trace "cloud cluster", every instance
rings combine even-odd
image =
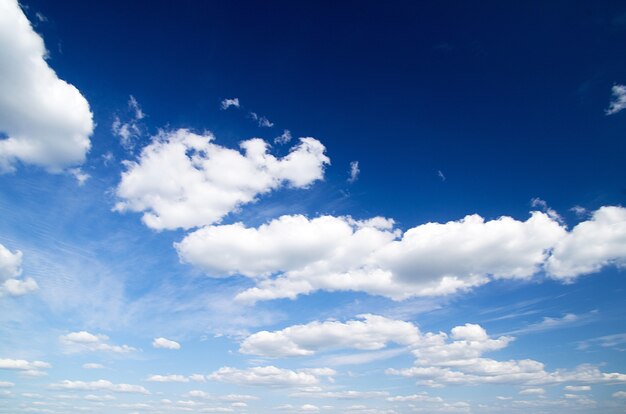
[[[157,230],[195,227],[219,222],[223,217],[240,206],[254,201],[258,195],[266,193],[285,185],[297,188],[304,188],[323,178],[324,168],[329,162],[324,145],[312,138],[301,138],[300,143],[292,148],[289,154],[282,158],[276,158],[268,152],[268,143],[258,138],[243,141],[240,145],[244,153],[212,143],[215,138],[209,133],[199,135],[184,129],[171,132],[163,132],[154,138],[151,144],[144,148],[136,162],[128,162],[116,192],[119,201],[115,210],[143,212],[143,221],[149,227]]]
[[[53,367],[49,363],[41,361],[30,361],[19,359],[0,359],[0,370],[15,370],[19,371],[23,374],[29,376],[41,376],[46,375],[44,370]]]
[[[78,352],[89,352],[100,351],[118,353],[127,353],[137,351],[137,349],[127,345],[114,345],[108,343],[108,336],[100,334],[94,334],[84,331],[74,332],[58,337],[61,343],[67,351],[71,353]]]
[[[250,354],[268,357],[283,357],[312,355],[320,350],[342,348],[349,348],[361,350],[376,350],[384,348],[390,342],[402,345],[408,345],[419,340],[419,330],[412,323],[389,319],[382,316],[368,314],[360,315],[358,320],[343,322],[337,321],[313,322],[303,325],[295,325],[275,332],[261,331],[249,336],[241,343],[240,352]]]
[[[13,253],[0,243],[0,296],[3,294],[7,294],[11,296],[21,296],[39,289],[37,282],[33,279],[29,277],[24,279],[19,278],[22,273],[21,262],[22,264],[22,252],[18,251]]]
[[[320,382],[320,377],[328,377],[337,374],[334,370],[327,368],[318,368],[294,370],[280,368],[273,366],[261,366],[244,369],[240,369],[231,367],[223,367],[212,373],[207,378],[212,380],[240,385],[248,385],[272,387],[289,387],[314,385]]]
[[[240,107],[240,103],[238,98],[227,98],[222,100],[220,105],[222,110],[225,110],[231,107],[238,108]]]
[[[99,391],[101,390],[119,393],[125,393],[150,394],[143,386],[127,384],[116,384],[109,381],[100,379],[102,380],[93,381],[89,382],[81,381],[64,380],[58,383],[51,384],[49,388],[56,389],[76,390],[83,391]]]
[[[281,298],[292,298],[318,290],[335,291],[360,291],[400,300],[416,296],[446,295],[484,284],[496,278],[527,279],[544,269],[553,278],[568,279],[594,272],[609,264],[624,265],[626,258],[626,209],[621,207],[603,207],[593,213],[590,220],[579,223],[570,232],[553,214],[536,211],[524,222],[506,216],[488,221],[477,215],[469,215],[460,220],[443,223],[428,223],[411,228],[403,233],[394,227],[393,220],[378,217],[360,222],[349,217],[323,216],[311,219],[300,215],[282,216],[256,228],[245,227],[242,223],[207,226],[189,234],[175,246],[182,261],[195,265],[213,277],[241,274],[256,281],[257,286],[240,293],[237,299],[248,302]]]
[[[0,136],[5,135],[0,141],[0,172],[15,171],[17,161],[42,167],[52,172],[58,172],[69,166],[80,164],[84,161],[91,144],[89,139],[94,127],[88,102],[74,86],[60,79],[46,61],[47,53],[43,40],[34,30],[16,0],[0,0]]]

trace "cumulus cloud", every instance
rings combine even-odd
[[[189,378],[185,376],[181,375],[153,375],[149,377],[148,377],[147,381],[152,382],[189,382]]]
[[[128,103],[128,110],[130,113],[129,119],[123,121],[119,116],[115,116],[111,129],[112,133],[120,138],[120,142],[123,147],[128,150],[132,150],[134,148],[136,139],[142,135],[142,129],[141,120],[145,118],[145,114],[140,105],[134,96],[130,95]]]
[[[214,144],[214,136],[209,133],[199,135],[184,129],[171,132],[162,132],[153,139],[152,143],[143,149],[137,161],[126,162],[127,171],[123,173],[116,193],[119,201],[114,208],[118,211],[128,211],[143,212],[143,220],[146,225],[157,230],[195,227],[219,222],[223,217],[243,204],[254,202],[257,196],[286,185],[297,188],[304,188],[323,178],[324,168],[329,162],[324,146],[314,138],[300,138],[300,143],[292,148],[289,154],[282,158],[277,158],[268,153],[268,143],[258,138],[243,141],[240,145],[244,153]]]
[[[623,265],[626,260],[626,209],[621,207],[602,207],[593,214],[591,220],[579,223],[570,232],[552,212],[535,212],[524,222],[506,216],[487,221],[475,213],[455,222],[422,224],[403,232],[395,228],[393,220],[379,217],[361,221],[347,217],[323,216],[310,219],[301,215],[283,216],[256,227],[246,227],[242,223],[206,226],[190,233],[180,242],[175,244],[181,261],[195,265],[213,277],[224,277],[237,274],[249,277],[256,282],[256,286],[237,295],[240,301],[252,303],[261,300],[292,298],[319,290],[334,291],[359,291],[401,300],[411,297],[446,295],[485,284],[494,279],[527,279],[544,270],[552,277],[559,279],[571,279],[581,274],[595,272],[610,264]]]
[[[101,334],[94,334],[84,331],[72,332],[66,335],[62,335],[58,338],[66,351],[71,353],[78,352],[89,352],[100,351],[118,353],[127,353],[137,351],[137,349],[127,345],[114,345],[108,343],[109,337]]]
[[[225,110],[231,107],[240,108],[240,103],[238,98],[227,98],[223,100],[222,100],[220,105],[222,110]]]
[[[46,61],[47,52],[42,38],[34,30],[16,0],[0,0],[0,131],[7,136],[0,140],[0,172],[14,171],[18,162],[40,166],[51,172],[59,172],[66,167],[83,163],[91,144],[89,139],[94,127],[88,102],[74,86],[59,78]]]
[[[37,282],[33,279],[29,277],[25,279],[19,279],[22,273],[22,252],[18,251],[12,252],[0,243],[0,295],[4,293],[13,296],[21,296],[39,289]]]
[[[552,254],[548,260],[546,267],[551,276],[560,279],[570,280],[581,275],[597,272],[603,267],[612,264],[622,267],[626,264],[626,208],[613,206],[604,206],[593,213],[590,220],[579,223],[564,237],[555,244]]]
[[[240,352],[250,354],[268,357],[283,357],[312,355],[320,350],[338,348],[349,348],[363,350],[375,350],[382,349],[390,342],[402,345],[409,345],[419,339],[419,332],[416,326],[408,322],[390,319],[376,315],[367,314],[359,316],[358,320],[343,322],[336,321],[312,322],[305,325],[295,325],[275,332],[261,331],[249,336],[241,343]]]
[[[41,376],[46,375],[44,370],[53,367],[49,363],[41,361],[30,361],[18,359],[0,359],[0,370],[15,370],[19,371],[23,374],[29,376]]]
[[[357,161],[352,161],[351,163],[350,161],[350,166],[348,182],[353,183],[357,180],[360,173],[359,162]]]
[[[626,374],[601,372],[597,366],[583,364],[572,370],[546,371],[543,363],[530,359],[501,361],[484,357],[485,353],[501,350],[508,346],[514,338],[507,335],[496,338],[489,336],[484,328],[475,324],[466,324],[452,329],[449,335],[443,332],[422,334],[420,341],[413,345],[413,353],[416,359],[413,367],[404,369],[388,369],[386,374],[417,378],[418,384],[435,387],[449,385],[512,384],[528,386],[534,391],[527,391],[522,393],[539,393],[537,386],[542,385],[564,383],[626,383]]]
[[[81,381],[64,380],[58,383],[50,384],[50,388],[55,389],[77,390],[82,391],[96,391],[101,390],[119,393],[125,393],[150,394],[143,386],[127,384],[116,384],[109,381],[100,379],[102,380],[93,381],[89,382]]]
[[[612,92],[613,98],[610,103],[609,108],[605,110],[606,115],[612,115],[621,111],[626,108],[626,85],[617,84],[612,86]]]
[[[327,368],[317,369],[308,369],[294,370],[284,369],[273,366],[261,366],[244,369],[240,369],[231,367],[222,367],[207,377],[212,380],[240,385],[249,385],[273,387],[288,387],[313,385],[318,384],[321,376],[330,376],[335,375],[335,371]]]
[[[158,337],[160,338],[155,338],[152,343],[153,348],[160,348],[174,350],[179,350],[181,347],[179,343],[162,337]]]

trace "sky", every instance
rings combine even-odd
[[[324,1],[314,2],[78,1],[0,0],[0,413],[298,413],[394,414],[415,413],[623,413],[626,409],[626,207],[626,3],[609,1],[497,2]]]

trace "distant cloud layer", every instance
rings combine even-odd
[[[40,166],[52,172],[58,172],[67,167],[83,163],[91,144],[89,138],[93,131],[94,126],[88,102],[74,86],[59,78],[46,61],[47,53],[43,40],[34,30],[15,0],[0,0],[0,131],[7,136],[0,140],[0,172],[14,171],[18,162]]]
[[[621,267],[626,261],[626,209],[621,207],[603,207],[593,213],[590,220],[582,222],[569,231],[551,213],[533,212],[528,220],[520,221],[507,217],[486,221],[478,215],[469,215],[461,220],[444,223],[427,223],[402,232],[394,227],[394,221],[378,217],[367,221],[357,221],[347,217],[323,216],[311,219],[301,216],[282,216],[256,228],[249,228],[240,223],[204,227],[189,234],[179,243],[175,244],[182,261],[195,265],[214,277],[242,274],[256,281],[258,285],[239,294],[238,299],[248,302],[281,298],[293,298],[319,290],[336,291],[360,291],[399,300],[411,297],[444,295],[484,284],[494,279],[527,279],[544,269],[553,278],[566,280],[597,271],[610,263]]]
[[[242,152],[212,143],[216,139],[210,133],[199,135],[184,129],[171,132],[164,132],[154,138],[151,144],[143,149],[138,160],[126,162],[127,171],[122,174],[122,178],[116,192],[119,199],[115,210],[143,212],[143,221],[148,227],[159,230],[182,228],[186,229],[218,222],[229,213],[241,205],[255,201],[256,197],[285,185],[302,189],[323,178],[324,168],[331,161],[325,154],[325,147],[315,138],[300,138],[300,143],[292,148],[289,154],[282,158],[277,158],[269,153],[269,145],[263,140],[256,138],[241,142]]]

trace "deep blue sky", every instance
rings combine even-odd
[[[87,100],[95,125],[86,159],[53,171],[20,159],[14,171],[2,171],[5,148],[0,144],[0,339],[0,395],[0,413],[13,413],[44,406],[56,413],[87,406],[92,412],[129,413],[147,403],[157,413],[169,413],[181,407],[257,412],[383,414],[416,412],[515,413],[623,412],[626,400],[626,309],[623,302],[626,230],[626,110],[607,115],[608,106],[619,98],[611,89],[626,82],[626,3],[617,1],[483,2],[437,1],[269,1],[22,1],[20,6],[49,51],[45,62]],[[318,177],[302,187],[281,185],[251,194],[256,202],[236,204],[218,220],[161,228],[140,221],[142,209],[114,211],[116,203],[134,199],[122,194],[124,174],[147,163],[141,153],[169,140],[178,128],[214,133],[216,146],[237,149],[240,142],[257,136],[273,144],[269,153],[285,157],[301,136],[321,141],[330,160]],[[343,223],[380,216],[395,220],[395,240],[372,253],[355,250],[355,263],[342,265],[344,258],[318,258],[325,263],[314,277],[376,269],[393,273],[390,286],[413,277],[482,276],[486,279],[443,294],[422,294],[421,279],[406,284],[408,299],[354,283],[347,288],[314,287],[293,297],[242,304],[235,296],[293,271],[305,274],[320,263],[306,259],[325,247],[338,255],[362,244],[335,244],[330,233],[326,246],[311,245],[284,258],[284,252],[322,231],[299,228],[254,245],[254,236],[228,239],[224,251],[210,244],[196,262],[172,245],[206,229],[222,229],[237,221],[257,232],[257,226],[296,213],[313,220],[323,214]],[[279,331],[310,323],[329,324],[306,341],[294,335],[293,346],[313,352],[295,357],[280,353]],[[441,223],[442,234],[426,234],[397,256],[388,253],[403,232],[427,223]],[[114,122],[132,123],[131,94],[145,114],[131,150],[122,144]],[[535,269],[513,281],[500,267],[515,263],[551,234],[558,234],[540,246]],[[523,232],[498,227],[499,242],[481,246],[492,230],[485,226],[453,232],[472,213],[495,225],[507,220]],[[238,369],[249,374],[269,365],[290,371],[288,384],[278,376],[262,385],[219,370]],[[170,174],[148,181],[148,196],[162,197],[160,185],[188,182],[190,176]],[[3,279],[24,281],[32,276],[39,286],[23,296],[6,293]],[[558,276],[548,256],[575,266],[592,257],[594,268]],[[350,327],[362,323],[384,344],[368,348]],[[5,276],[2,260],[23,251],[19,272]],[[525,368],[524,360],[545,364],[528,378],[503,378]],[[381,333],[364,321],[362,314],[384,315],[389,328]],[[413,366],[439,372],[430,384],[407,371]],[[277,344],[263,351],[254,334],[266,329]],[[286,262],[251,276],[241,269],[282,260]],[[242,172],[226,165],[215,180],[222,184]],[[15,360],[49,362],[52,367],[15,368]],[[0,113],[0,142],[11,135],[10,122]],[[532,210],[545,219],[540,227],[524,228]],[[157,336],[178,342],[179,351],[154,345]],[[28,95],[25,89],[0,102],[0,110]],[[341,342],[328,333],[334,320],[348,338]],[[294,137],[288,146],[272,143],[287,128]],[[24,71],[0,64],[0,74],[8,79]],[[241,108],[220,109],[222,100],[238,97]],[[275,124],[263,129],[251,117],[252,111]],[[115,384],[135,384],[146,389],[124,393]],[[446,334],[438,349],[423,338]],[[358,161],[361,174],[348,181],[352,161]],[[438,370],[444,369],[462,376],[457,385]],[[0,31],[0,52],[14,44]],[[604,228],[598,224],[607,207],[613,215]],[[476,262],[477,271],[463,273],[463,264]],[[80,185],[73,176],[82,172],[91,176]],[[179,375],[159,383],[152,375]],[[90,382],[102,379],[114,384],[99,387]],[[418,263],[401,276],[404,263]],[[333,368],[331,376],[310,369]],[[84,368],[84,363],[101,364],[101,369]],[[558,251],[571,238],[572,250]],[[364,358],[360,364],[345,364],[351,358]],[[418,326],[423,337],[409,339]],[[465,346],[457,359],[452,348]],[[349,398],[339,392],[360,392]]]

